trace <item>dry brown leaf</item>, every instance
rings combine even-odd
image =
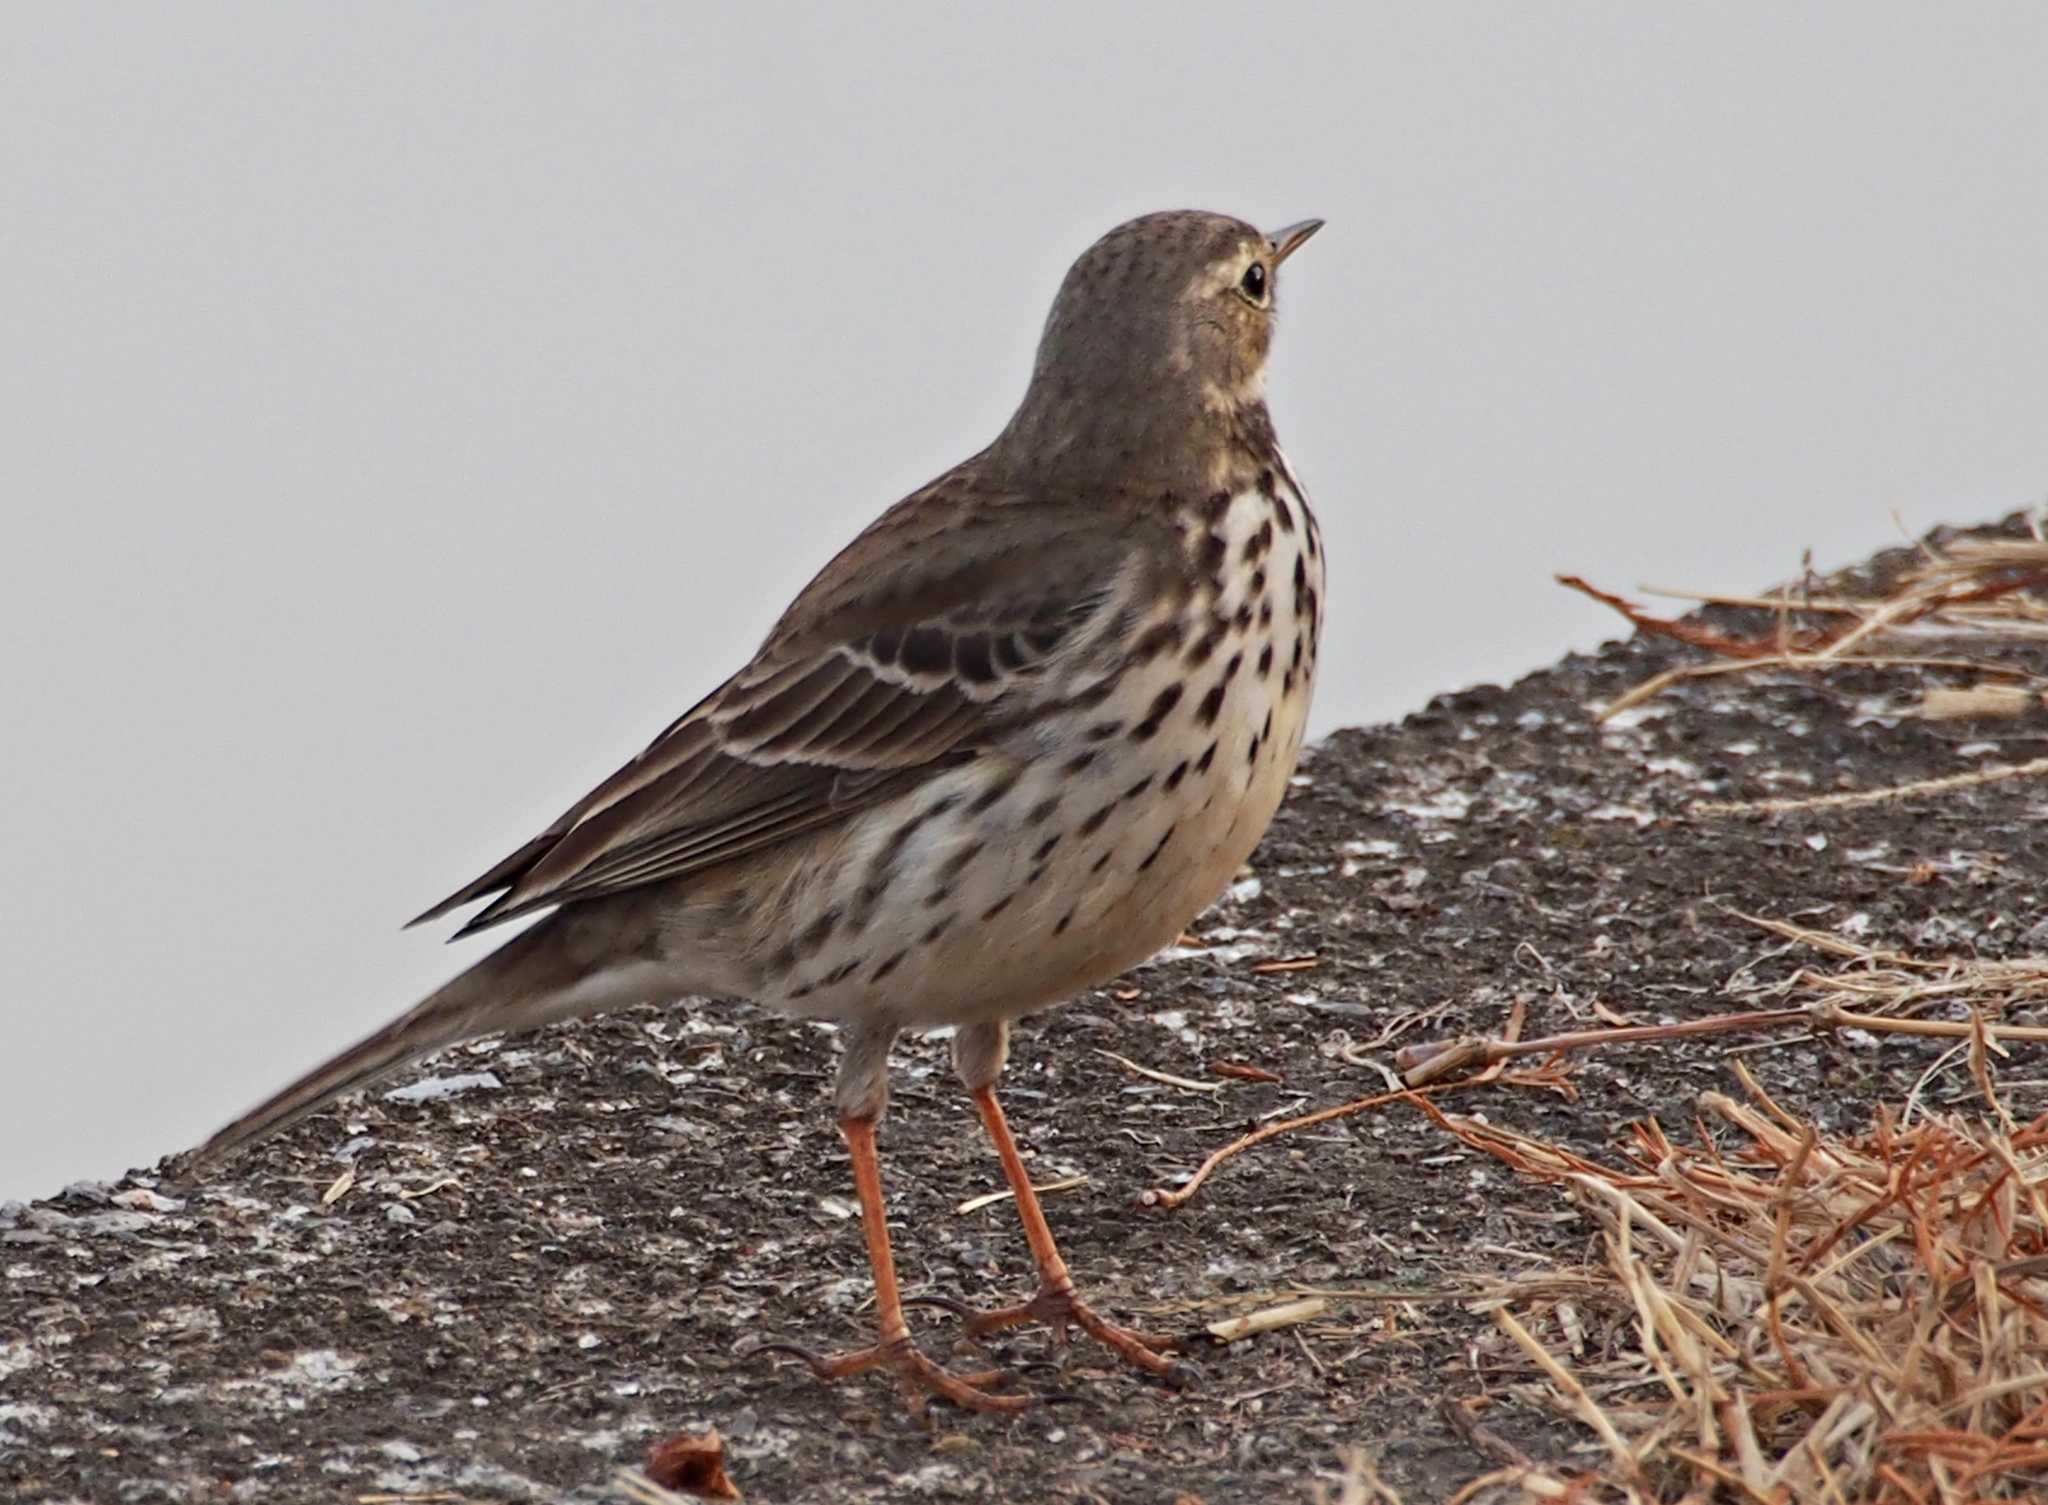
[[[715,1427],[700,1434],[679,1434],[649,1448],[646,1474],[658,1486],[712,1500],[739,1501],[744,1497],[726,1472],[722,1439]]]

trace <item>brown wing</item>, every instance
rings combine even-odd
[[[1163,520],[1115,507],[1032,500],[989,490],[965,467],[887,512],[819,574],[792,605],[751,663],[663,732],[649,747],[517,851],[411,923],[429,921],[486,895],[499,894],[457,933],[466,934],[563,901],[592,898],[701,871],[838,821],[979,754],[1061,703],[1059,686],[1141,579],[1180,567],[1176,536]]]

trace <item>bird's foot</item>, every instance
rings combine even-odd
[[[749,1350],[749,1355],[780,1353],[802,1360],[819,1380],[833,1381],[880,1368],[894,1369],[912,1412],[922,1412],[928,1395],[937,1395],[964,1409],[1006,1413],[1021,1412],[1039,1403],[1040,1398],[1032,1395],[998,1395],[990,1392],[1009,1378],[1002,1370],[991,1370],[961,1375],[949,1371],[919,1351],[907,1333],[866,1347],[832,1354],[823,1354],[786,1342],[762,1342]]]
[[[947,1297],[929,1294],[905,1298],[903,1305],[925,1305],[949,1311],[963,1320],[968,1336],[978,1338],[1031,1322],[1043,1323],[1051,1329],[1056,1344],[1063,1346],[1069,1341],[1069,1325],[1076,1326],[1118,1354],[1124,1361],[1151,1374],[1177,1390],[1198,1382],[1200,1373],[1191,1365],[1169,1355],[1179,1342],[1174,1338],[1139,1333],[1106,1320],[1080,1299],[1069,1283],[1061,1285],[1042,1284],[1031,1300],[983,1312]]]

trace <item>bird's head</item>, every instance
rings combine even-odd
[[[1144,215],[1114,228],[1085,251],[1068,271],[1043,329],[1029,391],[1004,438],[1042,463],[1077,473],[1163,475],[1178,469],[1181,449],[1200,432],[1263,400],[1266,363],[1271,344],[1281,265],[1323,224],[1306,220],[1269,234],[1231,217],[1196,210]]]

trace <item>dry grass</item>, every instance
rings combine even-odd
[[[1556,1282],[1485,1303],[1527,1376],[1504,1393],[1581,1422],[1600,1463],[1578,1475],[1516,1456],[1462,1496],[1650,1502],[1742,1499],[1790,1505],[1864,1501],[1903,1505],[2048,1497],[2048,1115],[2021,1126],[1998,1094],[1993,1067],[2008,1040],[2040,1041],[2048,1031],[1987,1021],[2048,1000],[2048,959],[1919,958],[1776,920],[1744,916],[1763,930],[1832,958],[1768,990],[1820,1027],[1945,1036],[1954,1042],[1899,1107],[1885,1107],[1857,1134],[1786,1112],[1732,1059],[1744,1097],[1705,1093],[1690,1144],[1673,1141],[1656,1121],[1641,1124],[1617,1165],[1417,1101],[1447,1131],[1527,1178],[1555,1185],[1599,1227],[1604,1259],[1577,1289]],[[1972,1112],[1930,1116],[1918,1101],[1930,1077],[1952,1063],[1974,1081]]]
[[[2048,639],[2048,539],[1970,538],[1954,541],[1944,551],[1922,544],[1923,563],[1900,576],[1886,596],[1866,599],[1819,595],[1804,587],[1769,597],[1741,597],[1677,591],[1662,592],[1708,604],[1768,609],[1777,615],[1772,631],[1748,637],[1726,634],[1698,621],[1652,617],[1638,605],[1567,574],[1559,582],[1611,607],[1644,632],[1678,640],[1714,653],[1717,659],[1660,673],[1634,687],[1600,710],[1601,720],[1641,703],[1682,680],[1771,668],[1813,673],[1844,665],[1963,669],[1983,676],[1975,686],[1930,691],[1919,714],[1937,717],[2040,714],[2046,680],[2003,664],[1956,656],[1929,657],[1900,651],[1915,641],[2010,643]]]
[[[1923,1119],[1909,1127],[1885,1110],[1863,1132],[1848,1136],[1785,1112],[1737,1066],[1747,1101],[1706,1093],[1696,1145],[1673,1142],[1655,1122],[1639,1125],[1623,1163],[1612,1166],[1476,1120],[1435,1113],[1447,1130],[1525,1176],[1558,1185],[1602,1231],[1604,1303],[1620,1316],[1596,1342],[1586,1334],[1585,1297],[1497,1307],[1494,1318],[1537,1378],[1510,1391],[1576,1417],[1598,1443],[1600,1465],[1578,1476],[1524,1462],[1474,1482],[1536,1498],[1627,1501],[1926,1502],[2036,1498],[2048,1490],[2048,1121],[2015,1125],[1993,1088],[1988,1043],[1980,1030],[1971,1054],[1985,1112]]]
[[[1839,959],[1834,970],[1801,967],[1787,982],[1756,996],[1803,995],[1808,1008],[1822,1015],[1844,1012],[1908,1018],[1938,1006],[1997,1016],[2017,1007],[2048,1003],[2048,956],[1985,958],[1969,955],[1918,957],[1906,952],[1868,946],[1837,933],[1817,930],[1780,919],[1741,914],[1743,920],[1784,939]]]

